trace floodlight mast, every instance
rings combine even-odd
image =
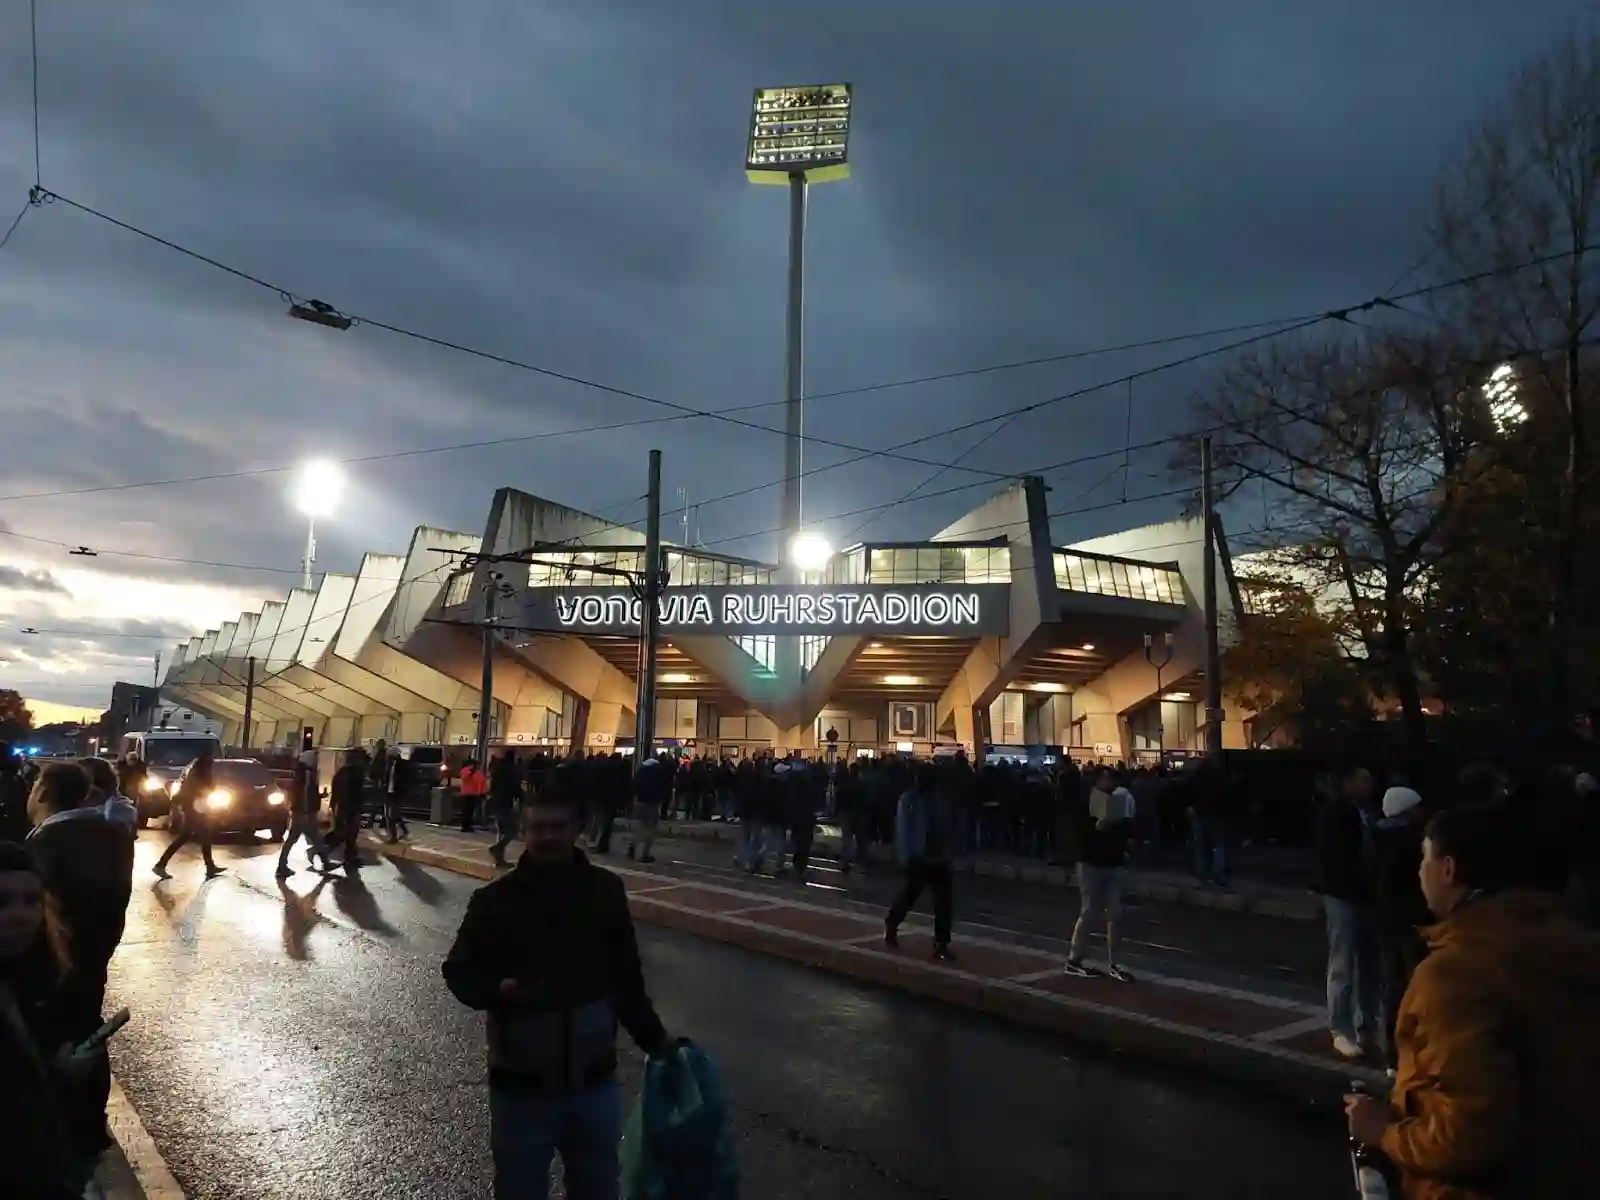
[[[786,317],[784,480],[780,511],[782,581],[799,582],[799,575],[791,549],[803,535],[802,481],[804,469],[804,270],[809,184],[847,178],[850,170],[848,152],[853,90],[849,83],[791,87],[759,88],[754,93],[746,159],[747,179],[756,184],[787,185],[789,192],[789,246]],[[799,641],[780,639],[776,664],[780,677],[799,678]]]

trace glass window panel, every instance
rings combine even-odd
[[[1091,594],[1099,592],[1099,584],[1098,565],[1094,560],[1080,557],[1078,561],[1083,575],[1084,585],[1084,591]]]
[[[1133,594],[1129,578],[1127,564],[1120,563],[1111,563],[1116,594],[1125,598],[1132,598]]]
[[[1070,590],[1083,592],[1087,590],[1083,570],[1082,560],[1075,555],[1067,555],[1066,558]]]
[[[957,548],[937,550],[939,581],[962,582],[965,578],[965,563],[962,551]]]
[[[894,572],[893,551],[874,548],[871,552],[870,583],[883,583],[894,582],[893,576]]]

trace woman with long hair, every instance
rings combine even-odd
[[[15,843],[0,842],[0,1095],[6,1096],[5,1117],[0,1119],[0,1157],[9,1194],[54,1200],[83,1194],[84,1170],[74,1152],[62,1106],[61,1083],[54,1061],[59,1044],[53,1017],[53,1001],[68,968],[66,942],[40,869],[28,849]]]

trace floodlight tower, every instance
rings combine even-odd
[[[852,107],[852,86],[847,83],[820,85],[760,88],[754,92],[746,161],[747,176],[752,183],[789,186],[790,204],[785,383],[786,387],[785,466],[780,524],[783,531],[783,560],[792,567],[795,540],[802,534],[801,478],[803,473],[804,405],[804,351],[803,340],[804,264],[809,184],[847,178],[849,170],[848,148]]]

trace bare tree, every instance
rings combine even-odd
[[[1199,402],[1200,426],[1211,430],[1219,486],[1226,491],[1256,480],[1269,492],[1277,526],[1289,543],[1274,555],[1271,573],[1309,593],[1330,612],[1330,623],[1358,642],[1375,681],[1398,702],[1409,747],[1419,751],[1425,743],[1422,681],[1414,645],[1417,602],[1440,551],[1440,536],[1484,462],[1489,424],[1478,384],[1482,368],[1463,364],[1447,344],[1375,335],[1274,345],[1227,368]],[[1179,468],[1192,470],[1193,447],[1180,456]]]
[[[1559,398],[1549,434],[1563,443],[1562,483],[1557,511],[1547,514],[1552,528],[1546,651],[1552,702],[1558,712],[1571,713],[1575,699],[1568,662],[1574,623],[1585,588],[1580,569],[1586,523],[1593,515],[1593,449],[1589,418],[1596,401],[1598,382],[1585,348],[1600,307],[1600,129],[1600,36],[1591,30],[1570,37],[1523,69],[1501,101],[1478,124],[1461,154],[1443,173],[1436,189],[1433,241],[1439,260],[1456,273],[1485,275],[1477,284],[1445,294],[1446,314],[1479,343],[1479,353],[1517,355],[1545,394]],[[1534,268],[1515,271],[1516,264],[1553,255],[1561,256]]]

